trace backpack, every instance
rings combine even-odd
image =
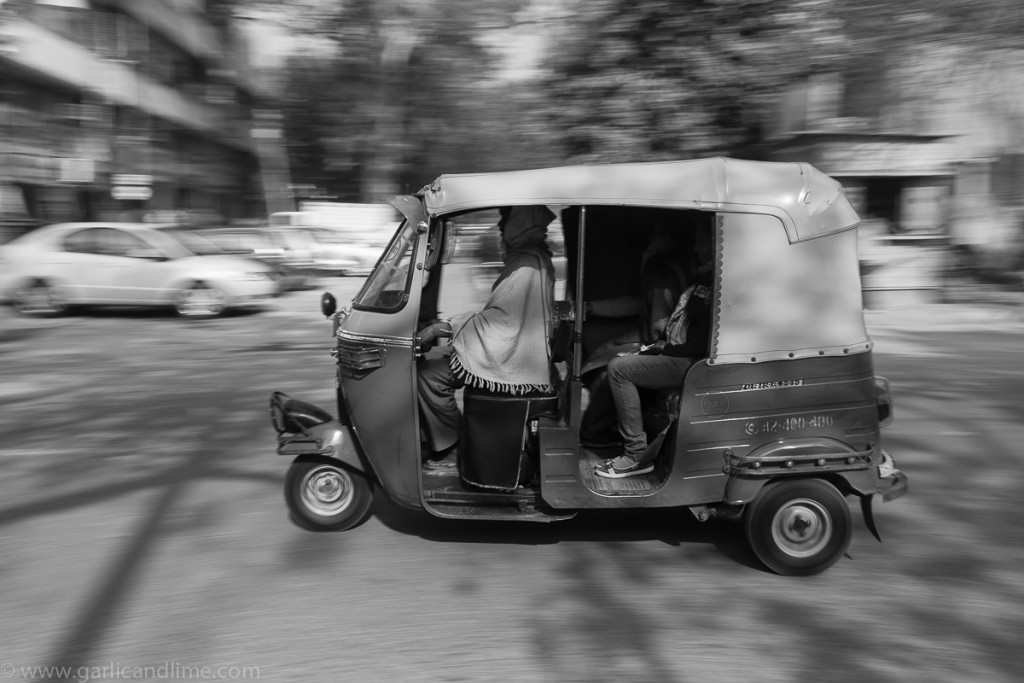
[[[688,320],[686,309],[690,299],[697,288],[697,284],[693,283],[681,294],[666,327],[665,334],[666,342],[670,345],[679,345],[685,343],[687,334]]]

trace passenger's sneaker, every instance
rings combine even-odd
[[[639,463],[627,456],[623,456],[612,460],[609,460],[595,468],[596,474],[601,477],[617,479],[646,474],[651,472],[655,469],[653,463]]]

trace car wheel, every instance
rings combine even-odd
[[[43,280],[35,280],[16,289],[12,296],[12,302],[16,310],[22,314],[51,317],[57,316],[63,313],[68,309],[68,305],[59,288]]]
[[[217,316],[223,313],[227,307],[227,296],[221,289],[208,285],[203,282],[198,282],[177,291],[174,298],[174,307],[179,316],[190,318],[208,318]]]
[[[285,499],[295,522],[309,530],[342,531],[355,527],[367,518],[373,498],[372,484],[368,478],[347,468],[336,461],[327,458],[306,456],[295,460],[288,470],[285,481]]]
[[[268,273],[268,277],[273,281],[275,288],[273,295],[274,297],[278,297],[287,292],[286,277],[284,273],[278,270],[274,270]]]
[[[845,499],[832,484],[817,479],[779,481],[764,487],[745,513],[745,529],[748,542],[755,555],[771,570],[782,575],[804,576],[820,573],[835,563],[847,551],[852,535],[851,513]]]

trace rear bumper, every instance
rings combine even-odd
[[[899,498],[908,492],[908,477],[902,472],[898,470],[891,475],[882,479],[877,491],[877,495],[880,495],[883,501],[888,502]]]
[[[908,478],[901,470],[897,469],[891,455],[883,449],[883,462],[878,466],[879,478],[879,484],[876,489],[876,495],[880,495],[883,501],[888,502],[899,498],[906,494],[909,484]]]

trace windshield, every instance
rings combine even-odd
[[[411,276],[411,265],[416,236],[415,226],[406,220],[391,242],[378,266],[368,278],[359,294],[352,303],[355,308],[362,309],[391,311],[400,308],[408,298],[407,294]]]
[[[167,256],[172,259],[183,258],[195,255],[195,253],[184,243],[168,235],[166,231],[159,229],[155,229],[146,233],[147,240],[154,246],[158,248]]]
[[[179,242],[196,255],[216,255],[225,253],[222,249],[208,240],[189,230],[178,228],[169,228],[160,230],[161,233],[170,237]]]

